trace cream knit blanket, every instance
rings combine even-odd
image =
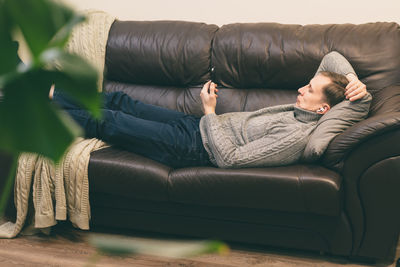
[[[34,216],[28,222],[33,224],[35,228],[46,228],[55,225],[57,220],[64,220],[68,217],[74,226],[85,230],[89,229],[90,211],[88,183],[88,166],[91,152],[107,146],[104,142],[97,139],[89,139],[77,138],[70,147],[60,163],[56,166],[49,160],[39,155],[28,153],[21,154],[18,160],[18,165],[14,189],[14,200],[17,212],[16,223],[8,222],[0,226],[0,238],[13,238],[21,232],[30,210],[30,199],[33,199]],[[99,91],[101,88],[104,69],[105,51],[109,30],[115,18],[101,11],[87,11],[86,15],[88,19],[85,23],[79,25],[75,28],[67,45],[67,50],[83,57],[99,70]],[[32,196],[29,195],[32,188]]]
[[[107,41],[110,28],[115,19],[116,18],[102,11],[90,10],[84,12],[85,13],[87,20],[73,29],[71,36],[65,48],[71,53],[75,53],[82,57],[92,64],[98,70],[98,90],[102,92],[103,72],[104,74],[105,54]]]

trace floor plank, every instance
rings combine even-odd
[[[41,234],[33,236],[23,236],[13,239],[0,239],[0,266],[123,266],[156,267],[162,266],[177,267],[236,267],[251,266],[260,267],[264,266],[279,267],[298,267],[302,266],[311,267],[331,267],[346,266],[350,267],[371,266],[373,265],[350,262],[345,258],[322,255],[315,253],[305,252],[293,250],[283,250],[258,246],[252,246],[237,244],[230,244],[231,250],[228,255],[207,254],[187,259],[174,259],[170,258],[141,255],[135,255],[126,257],[99,255],[87,242],[88,232],[76,230],[68,225],[58,225],[49,236]],[[396,258],[400,257],[400,245],[398,245]],[[154,234],[151,238],[158,238]],[[161,239],[165,239],[165,236],[160,236]],[[380,266],[388,266],[381,263]],[[139,234],[140,239],[143,235]],[[146,233],[144,236],[150,236]]]

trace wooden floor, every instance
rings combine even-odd
[[[322,255],[315,253],[287,250],[281,250],[265,247],[258,247],[236,244],[228,244],[231,250],[229,254],[225,255],[217,255],[213,254],[203,255],[187,259],[174,259],[150,256],[144,256],[114,257],[97,254],[95,250],[87,243],[86,238],[90,233],[73,229],[68,225],[60,225],[54,229],[50,235],[21,236],[14,239],[0,239],[0,266],[120,266],[154,266],[205,267],[214,266],[218,267],[227,266],[256,266],[289,267],[294,266],[298,267],[303,266],[333,267],[342,266],[374,266],[366,264],[350,262],[345,258]],[[400,257],[400,245],[398,245],[396,258]],[[143,237],[143,233],[128,233],[141,237]],[[377,266],[395,266],[395,264],[390,265],[381,263]],[[152,235],[151,238],[158,238],[158,236]],[[159,236],[163,240],[166,236]],[[144,235],[148,238],[149,234]]]

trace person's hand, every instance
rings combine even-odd
[[[347,75],[346,76],[350,83],[346,86],[346,90],[345,95],[347,100],[354,101],[362,98],[367,94],[366,85],[361,82],[357,77],[357,76],[351,73]]]
[[[206,82],[208,83],[205,83],[201,91],[200,95],[202,103],[202,108],[203,112],[205,115],[213,113],[215,113],[215,109],[218,95],[216,95],[216,92],[218,92],[218,89],[216,89],[216,84],[210,81]]]

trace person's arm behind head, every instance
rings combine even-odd
[[[353,75],[357,77],[357,75],[349,61],[342,55],[339,52],[333,51],[324,56],[317,71],[315,75],[319,74],[320,72],[325,71],[337,73],[346,76],[350,73],[355,74]]]
[[[332,51],[324,56],[316,73],[316,75],[323,71],[333,72],[344,75],[349,80],[349,84],[346,86],[346,90],[345,95],[347,100],[353,101],[361,99],[367,95],[366,85],[361,82],[358,78],[357,74],[348,60],[342,55],[336,51]]]

